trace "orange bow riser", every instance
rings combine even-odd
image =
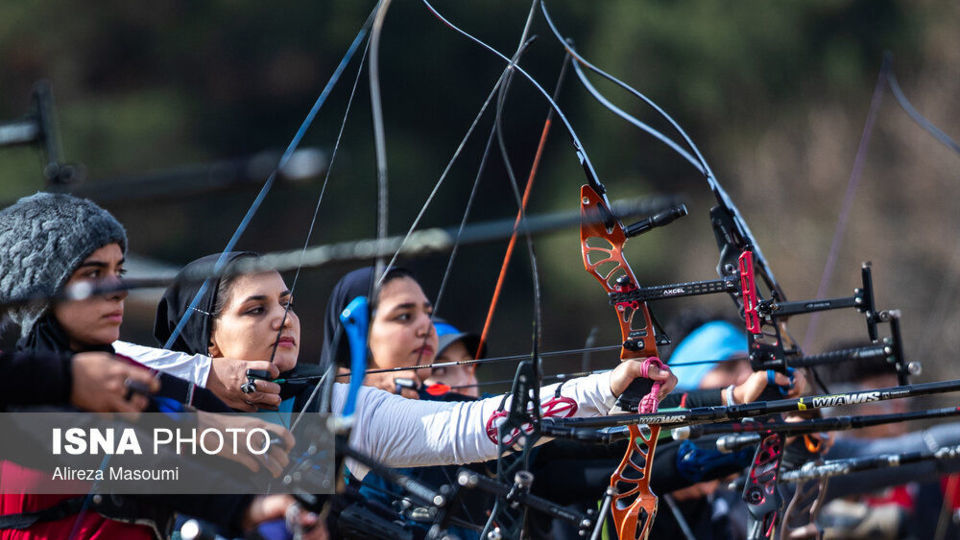
[[[632,424],[629,428],[630,437],[626,453],[610,480],[610,485],[616,491],[611,508],[615,525],[621,540],[630,538],[647,539],[657,512],[658,499],[649,486],[655,449],[660,430],[659,426],[642,427]],[[610,211],[605,198],[588,184],[581,187],[581,247],[585,269],[600,282],[607,294],[628,292],[638,287],[635,275],[623,256],[622,249],[627,239],[622,225]],[[615,303],[622,336],[621,360],[638,359],[650,359],[660,365],[653,320],[645,302],[632,301]],[[621,396],[620,405],[624,409],[636,408],[645,396],[645,406],[649,403],[650,395],[654,396],[650,412],[656,412],[655,396],[658,389],[647,379],[639,379]],[[602,215],[609,219],[597,219]]]

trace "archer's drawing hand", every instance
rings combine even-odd
[[[414,370],[412,369],[386,373],[378,373],[366,375],[364,379],[364,385],[379,388],[388,392],[398,394],[409,399],[419,399],[419,394],[417,390],[397,383],[397,380],[405,380],[413,382],[414,386],[419,387],[422,383],[420,373],[425,370]]]
[[[265,380],[255,380],[255,392],[245,394],[241,388],[248,382],[246,374],[247,370],[266,370],[271,378],[278,378],[279,370],[275,364],[265,361],[250,361],[228,358],[213,358],[206,386],[211,391],[231,408],[242,411],[252,412],[262,408],[276,410],[281,402],[279,385]]]

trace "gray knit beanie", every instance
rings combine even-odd
[[[60,291],[74,270],[94,251],[111,243],[118,243],[125,254],[127,247],[126,230],[111,214],[91,201],[69,195],[40,192],[24,198],[0,212],[0,303],[31,295],[51,296]],[[27,336],[36,322],[48,308],[50,302],[40,302],[4,310],[3,314],[21,327],[21,336]]]

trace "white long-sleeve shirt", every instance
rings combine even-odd
[[[122,341],[116,341],[112,344],[116,353],[133,359],[151,368],[156,369],[193,383],[198,386],[205,387],[209,375],[212,359],[204,355],[191,355],[180,352],[139,345]]]
[[[486,422],[503,400],[502,396],[467,402],[444,402],[413,400],[372,387],[362,387],[359,392],[350,443],[353,447],[390,467],[414,467],[457,464],[487,461],[497,458],[497,446],[486,435]],[[118,341],[113,344],[115,352],[204,387],[208,377],[211,359],[203,355],[192,355]],[[561,395],[573,399],[578,405],[574,417],[606,416],[615,405],[616,399],[610,389],[610,371],[567,381],[563,384]],[[336,383],[333,392],[333,411],[342,411],[349,385]],[[348,466],[354,475],[362,479],[370,469],[349,459]],[[544,399],[555,394],[558,384],[542,387],[540,391]],[[512,398],[508,398],[505,407],[507,411]]]
[[[487,437],[486,424],[488,419],[499,407],[503,396],[468,402],[441,402],[414,400],[371,387],[362,387],[358,395],[354,423],[350,438],[351,446],[390,467],[414,467],[457,464],[486,461],[497,458],[497,446]],[[577,402],[578,407],[574,417],[606,416],[615,405],[616,399],[610,388],[610,371],[568,381],[562,387],[561,394]],[[334,384],[333,397],[333,411],[340,411],[346,399],[348,385]],[[362,479],[369,470],[361,464],[348,460],[348,467],[355,476]],[[545,398],[554,394],[558,385],[551,385],[541,388],[541,395]],[[504,408],[509,410],[510,398]]]

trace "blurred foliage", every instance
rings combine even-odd
[[[787,292],[794,298],[812,298],[817,288],[883,51],[894,51],[896,73],[917,107],[956,138],[960,70],[959,8],[955,2],[888,0],[805,1],[624,0],[603,2],[549,2],[552,18],[590,60],[639,89],[677,118],[700,147],[748,219]],[[246,156],[286,145],[374,4],[344,0],[319,2],[177,1],[154,3],[109,1],[88,5],[52,0],[41,3],[0,3],[0,122],[28,113],[31,84],[42,78],[52,81],[66,160],[85,165],[89,185],[190,164]],[[829,295],[846,295],[856,285],[858,261],[874,260],[881,306],[903,308],[910,349],[929,356],[932,376],[960,373],[941,359],[960,346],[956,275],[960,274],[957,159],[904,119],[887,94]],[[443,26],[417,2],[396,0],[388,13],[382,39],[380,70],[390,169],[390,232],[397,235],[408,228],[504,66],[501,62]],[[650,284],[712,278],[717,255],[706,217],[711,202],[703,180],[685,161],[595,103],[570,73],[559,99],[614,199],[641,194],[680,193],[689,201],[691,217],[632,242],[627,255],[641,279]],[[180,264],[223,247],[256,193],[252,187],[201,196],[105,203],[128,227],[134,252]],[[578,241],[573,230],[536,241],[544,297],[544,350],[578,347],[596,325],[604,345],[618,340],[612,314],[597,286],[580,270]],[[376,183],[367,76],[364,70],[312,243],[316,244],[375,235]],[[265,252],[300,247],[321,186],[317,182],[276,186],[240,246]],[[461,249],[440,314],[463,326],[480,329],[502,256],[502,244]],[[530,350],[532,304],[530,266],[525,249],[518,249],[493,329],[493,354]],[[521,3],[496,0],[480,3],[436,2],[442,14],[507,54],[516,47],[528,8]],[[582,173],[560,124],[555,121],[529,210],[575,209]],[[547,109],[543,98],[516,76],[503,112],[509,159],[521,183],[526,177]],[[492,107],[479,123],[425,216],[424,225],[459,224],[491,125]],[[326,293],[346,267],[305,272],[298,289],[307,357],[317,356]],[[10,201],[44,186],[35,149],[0,149],[0,199]],[[498,151],[488,161],[470,220],[512,216],[517,207]],[[303,144],[331,150],[358,67],[355,59],[322,110]],[[520,63],[550,91],[564,54],[539,15],[532,29],[538,36]],[[863,335],[857,315],[829,315],[812,345],[818,351],[838,339]],[[727,298],[698,298],[655,307],[668,328],[686,310],[733,312]],[[675,136],[650,109],[607,82],[591,79],[621,107]],[[436,293],[447,258],[433,256],[408,263],[420,272],[429,296]],[[126,326],[127,337],[149,343],[150,309],[141,309]],[[548,363],[549,372],[580,366],[576,358]],[[491,379],[511,368],[490,366]],[[800,338],[807,322],[798,319],[794,332]],[[594,355],[596,365],[609,364],[610,356]]]

